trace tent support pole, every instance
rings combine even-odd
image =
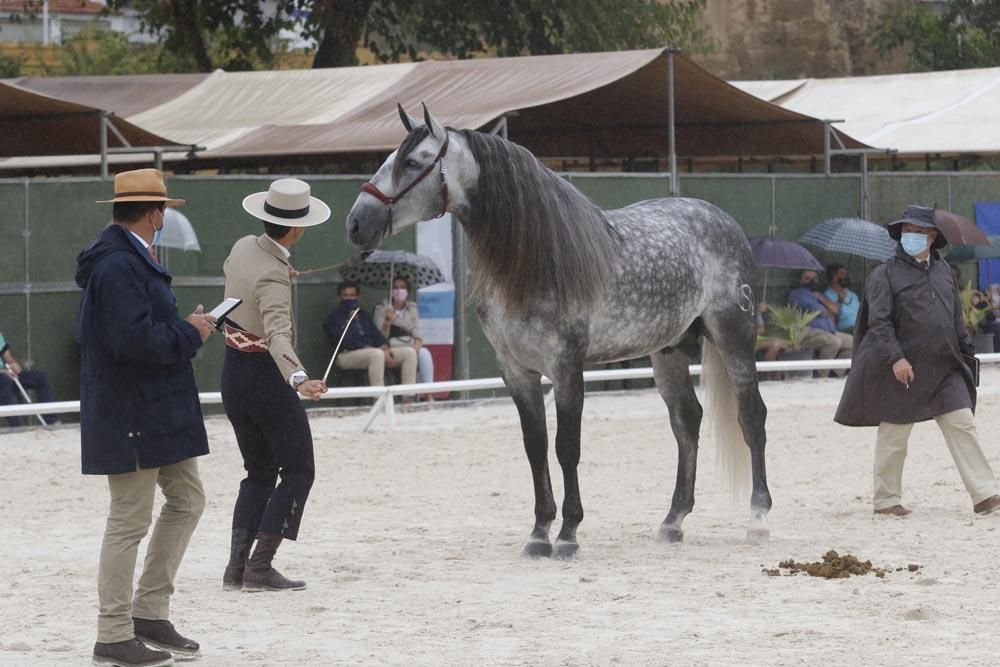
[[[829,121],[823,121],[824,130],[823,134],[824,140],[824,172],[826,176],[831,176],[831,149],[830,138],[831,126]]]
[[[670,181],[670,192],[671,196],[679,196],[679,188],[677,168],[677,156],[675,140],[676,139],[675,124],[675,72],[673,54],[673,48],[667,52],[668,64],[668,117],[669,139]]]
[[[109,175],[108,162],[108,137],[107,132],[109,112],[101,112],[100,117],[100,142],[101,164],[101,179],[108,179]]]

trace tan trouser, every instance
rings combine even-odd
[[[169,596],[174,592],[173,581],[192,534],[205,507],[205,495],[198,471],[197,459],[191,458],[176,464],[123,474],[108,476],[111,501],[101,552],[98,578],[99,612],[97,641],[107,643],[125,641],[134,637],[132,617],[156,620],[169,619]],[[141,577],[133,598],[133,581],[139,542],[147,533],[151,523],[156,485],[162,489],[165,500],[150,539]]]
[[[997,493],[997,483],[992,470],[979,444],[972,411],[966,408],[939,415],[935,419],[943,435],[964,484],[974,505]],[[885,422],[879,424],[875,452],[873,503],[876,510],[901,504],[902,489],[901,482],[908,441],[913,424],[893,424]]]
[[[379,348],[363,348],[363,349],[339,352],[336,361],[338,367],[346,369],[367,369],[369,382],[369,386],[384,386],[385,353]],[[406,384],[412,384],[416,382],[417,353],[412,347],[391,347],[391,353],[397,362],[394,366],[401,365],[401,383]]]
[[[818,359],[842,359],[851,357],[853,349],[853,336],[845,332],[830,333],[813,327],[811,334],[810,344],[813,349],[818,350]],[[816,371],[818,377],[828,377],[832,371],[826,370]]]

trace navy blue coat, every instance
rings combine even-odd
[[[207,437],[190,361],[202,343],[196,328],[180,316],[171,287],[171,276],[151,259],[141,243],[121,225],[111,224],[77,257],[76,283],[83,289],[75,336],[81,348],[81,415],[82,469],[84,474],[119,474],[168,465],[208,453]]]

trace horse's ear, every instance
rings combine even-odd
[[[436,119],[432,117],[425,103],[421,102],[424,113],[425,124],[432,136],[442,140],[445,136],[445,130]]]
[[[400,103],[397,103],[398,112],[403,125],[407,132],[412,132],[413,128],[419,125],[419,121],[415,118],[406,112]]]

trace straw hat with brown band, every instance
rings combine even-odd
[[[148,202],[161,202],[168,207],[178,206],[185,203],[185,199],[177,199],[168,197],[162,172],[152,168],[148,168],[117,173],[114,178],[114,198],[109,200],[100,200],[95,203]]]

